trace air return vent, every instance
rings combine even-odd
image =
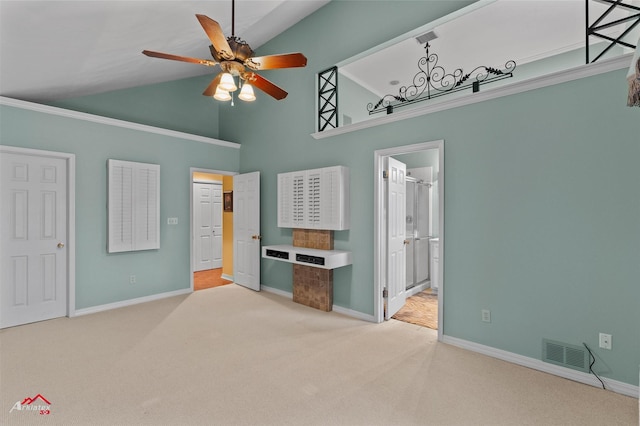
[[[589,356],[586,348],[546,339],[543,339],[543,349],[542,360],[547,362],[566,367],[585,372],[589,372]]]
[[[415,37],[416,40],[419,44],[423,44],[433,40],[437,38],[438,37],[434,31],[430,31],[428,32],[423,34],[419,36]]]

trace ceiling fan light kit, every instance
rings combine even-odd
[[[217,100],[222,101],[228,101],[232,99],[231,94],[227,91],[218,86],[213,97]]]
[[[251,85],[247,83],[245,83],[242,87],[242,88],[239,95],[238,94],[238,98],[244,101],[249,101],[247,102],[255,101],[256,98],[253,89]]]
[[[237,90],[237,86],[235,84],[233,77],[230,73],[223,73],[218,88],[228,92],[232,92],[236,90]]]
[[[226,39],[218,22],[204,15],[196,14],[197,18],[211,42],[210,49],[213,60],[186,57],[147,50],[142,51],[147,56],[209,66],[219,65],[221,70],[211,82],[202,94],[206,96],[212,96],[215,100],[226,101],[233,99],[231,93],[238,89],[234,77],[238,76],[238,83],[242,88],[238,98],[245,101],[252,101],[256,99],[252,85],[279,101],[289,94],[284,90],[253,71],[286,68],[305,67],[308,59],[301,53],[293,53],[254,57],[254,52],[247,43],[234,35],[235,22],[235,0],[232,0],[232,35]]]

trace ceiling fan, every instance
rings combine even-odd
[[[251,101],[256,100],[252,85],[278,100],[284,99],[289,93],[253,71],[284,68],[305,67],[308,59],[301,53],[292,53],[255,57],[253,51],[246,42],[235,36],[235,0],[232,0],[232,35],[226,38],[218,22],[204,15],[196,14],[197,18],[211,42],[210,49],[213,59],[201,59],[181,56],[146,50],[141,52],[147,56],[211,66],[219,65],[222,71],[214,78],[202,94],[206,96],[213,96],[216,100],[226,101],[232,99],[231,93],[238,89],[235,83],[234,77],[238,77],[239,84],[243,82],[238,98],[245,101]]]

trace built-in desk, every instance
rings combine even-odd
[[[291,245],[272,245],[272,246],[262,246],[262,257],[269,259],[282,261],[290,263],[308,266],[325,269],[334,269],[352,264],[352,255],[350,251],[334,250],[326,250],[298,247]]]

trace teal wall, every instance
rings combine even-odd
[[[63,108],[157,127],[214,138],[218,138],[218,107],[219,103],[210,97],[206,97],[201,94],[209,84],[212,75],[132,88],[76,98],[67,99],[50,103],[51,105]],[[153,62],[148,65],[153,67]]]
[[[290,243],[291,231],[276,228],[276,177],[279,172],[340,164],[351,168],[352,229],[335,233],[336,248],[353,251],[353,265],[334,271],[334,304],[373,315],[373,152],[378,149],[441,139],[445,140],[446,192],[445,197],[444,334],[537,359],[541,357],[542,337],[579,345],[584,341],[594,349],[598,361],[595,368],[606,377],[637,385],[640,359],[640,310],[637,305],[640,298],[640,199],[637,186],[640,181],[640,116],[638,110],[625,107],[626,93],[625,69],[606,74],[320,140],[310,137],[314,131],[315,73],[438,16],[453,2],[392,2],[334,1],[261,48],[261,54],[301,51],[310,56],[307,68],[263,73],[291,92],[280,104],[262,95],[253,105],[236,104],[235,108],[220,107],[222,138],[242,141],[241,171],[262,171],[262,232],[265,244]],[[291,292],[291,266],[271,260],[263,260],[262,284]],[[598,332],[613,334],[613,351],[598,349]],[[492,323],[481,323],[480,309],[492,310]]]
[[[190,242],[189,216],[190,167],[237,171],[239,167],[239,149],[219,146],[41,113],[2,105],[0,109],[0,144],[5,145],[71,153],[76,154],[76,310],[185,288],[190,286],[189,246]],[[109,158],[159,164],[161,168],[160,216],[161,220],[161,248],[157,250],[112,254],[107,254],[107,209],[107,162]],[[167,226],[167,217],[178,217],[179,225]],[[137,284],[129,284],[129,277],[136,274]]]

